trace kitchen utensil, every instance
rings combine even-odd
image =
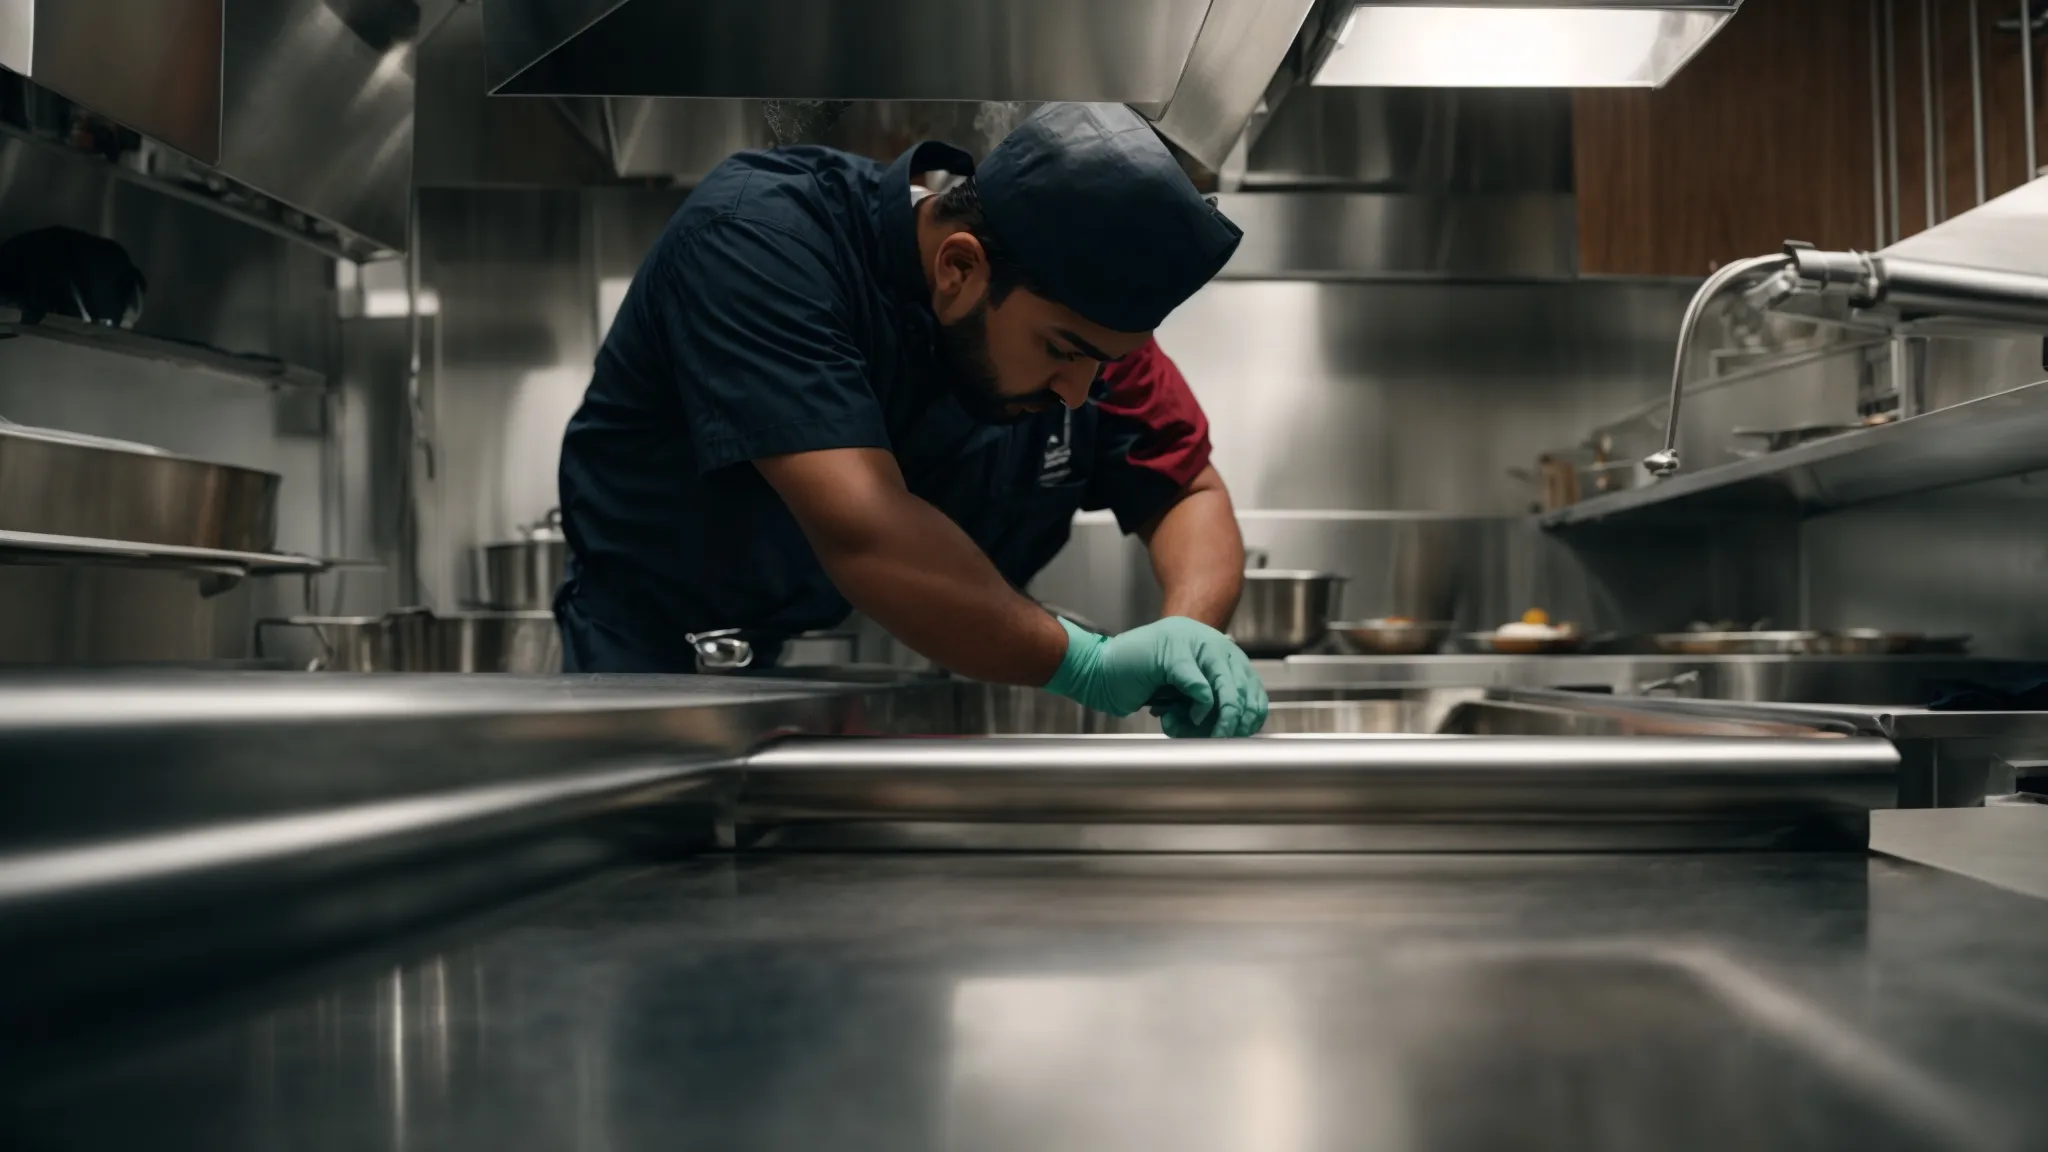
[[[1332,621],[1328,627],[1344,647],[1357,654],[1378,655],[1414,655],[1437,651],[1453,628],[1452,623],[1437,621],[1418,621],[1401,618],[1377,618],[1357,621]]]
[[[430,620],[429,666],[410,670],[472,673],[489,672],[542,674],[562,671],[562,641],[553,613],[540,610],[518,611],[484,611],[437,615]]]
[[[430,661],[432,614],[423,608],[409,608],[377,616],[335,616],[301,615],[257,620],[255,627],[254,647],[257,660],[268,659],[266,636],[281,629],[300,630],[310,635],[316,653],[303,664],[307,671],[370,672],[416,671]]]
[[[685,639],[695,649],[697,666],[700,672],[721,672],[742,669],[751,665],[754,657],[752,643],[743,637],[741,629],[720,629],[701,633],[686,634]]]
[[[487,608],[502,610],[550,610],[554,594],[564,579],[569,546],[561,526],[560,509],[550,509],[540,522],[519,527],[520,539],[489,544],[480,549],[478,568],[481,584],[477,603]]]
[[[1654,635],[1650,639],[1653,646],[1661,652],[1685,655],[1793,655],[1814,654],[1821,651],[1824,634],[1817,631],[1797,630],[1710,631],[1690,630],[1685,632]]]
[[[1254,568],[1246,571],[1243,593],[1227,630],[1229,637],[1254,658],[1277,658],[1298,653],[1323,640],[1328,635],[1328,621],[1339,603],[1344,577],[1326,572]]]
[[[1496,631],[1491,631],[1465,634],[1466,641],[1478,649],[1508,655],[1568,654],[1582,650],[1588,642],[1587,637],[1575,628],[1561,626],[1548,634],[1523,636],[1511,634],[1503,637]]]
[[[109,326],[132,327],[140,315],[146,280],[119,242],[59,225],[26,232],[0,243],[0,302],[19,308],[24,324],[35,324],[48,314]]]
[[[276,535],[275,508],[280,479],[276,474],[180,457],[149,446],[0,422],[0,529],[144,544],[169,545],[264,553],[274,550]]]
[[[386,672],[496,672],[547,673],[561,671],[561,639],[552,613],[541,611],[434,613],[424,608],[405,608],[380,616],[296,616],[259,620],[256,627],[256,656],[266,659],[267,635],[283,629],[301,630],[311,635],[316,653],[305,665],[310,671]]]

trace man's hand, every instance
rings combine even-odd
[[[951,671],[985,681],[1043,686],[1060,666],[1069,642],[1059,622],[1010,586],[980,549],[952,520],[907,489],[894,456],[881,449],[835,449],[761,458],[754,465],[791,510],[830,578],[845,597],[907,646]]]
[[[1170,617],[1112,637],[1102,637],[1062,620],[1070,638],[1066,656],[1046,689],[1100,711],[1123,717],[1143,708],[1164,688],[1178,695],[1176,702],[1154,708],[1168,736],[1250,736],[1262,728],[1268,709],[1267,693],[1244,653],[1224,635],[1203,623],[1182,617]]]

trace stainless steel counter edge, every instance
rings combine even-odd
[[[617,809],[689,799],[714,807],[731,803],[721,789],[734,779],[729,761],[681,761],[594,768],[549,778],[243,821],[219,823],[155,834],[0,855],[0,914],[7,926],[0,936],[20,929],[22,917],[59,901],[134,898],[167,899],[158,889],[196,881],[217,887],[235,872],[264,886],[329,878],[357,865],[386,863],[418,852],[454,850],[487,838],[515,835]]]
[[[879,686],[720,680],[708,677],[624,678],[218,674],[114,677],[95,682],[37,677],[0,688],[0,853],[43,850],[405,801],[474,794],[475,789],[543,784],[636,763],[708,762],[738,757],[777,733],[825,735],[947,731],[956,723],[956,698],[950,684],[928,681]]]
[[[1306,738],[1182,743],[1139,738],[1029,737],[941,740],[779,741],[746,758],[736,817],[751,822],[818,819],[1181,822],[1340,821],[1357,818],[1470,819],[1616,815],[1715,819],[1764,811],[1861,813],[1895,804],[1898,754],[1889,742],[1878,738],[1424,737]]]

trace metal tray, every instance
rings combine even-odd
[[[1651,644],[1661,652],[1685,655],[1876,655],[1922,653],[1961,653],[1967,651],[1969,636],[1931,636],[1910,632],[1894,632],[1876,629],[1850,629],[1842,630],[1699,631],[1660,634],[1650,637]]]
[[[281,478],[272,473],[185,458],[132,445],[0,423],[0,530],[18,533],[259,554],[272,553],[276,540],[276,501]]]

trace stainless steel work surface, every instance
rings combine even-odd
[[[2028,898],[1910,864],[1854,856],[1524,856],[724,856],[604,878],[461,935],[413,945],[232,1006],[198,1011],[183,1024],[10,1084],[0,1122],[14,1146],[92,1149],[979,1149],[1663,1149],[2039,1147],[2048,1122],[2035,1071],[2048,1045],[2048,920]]]

